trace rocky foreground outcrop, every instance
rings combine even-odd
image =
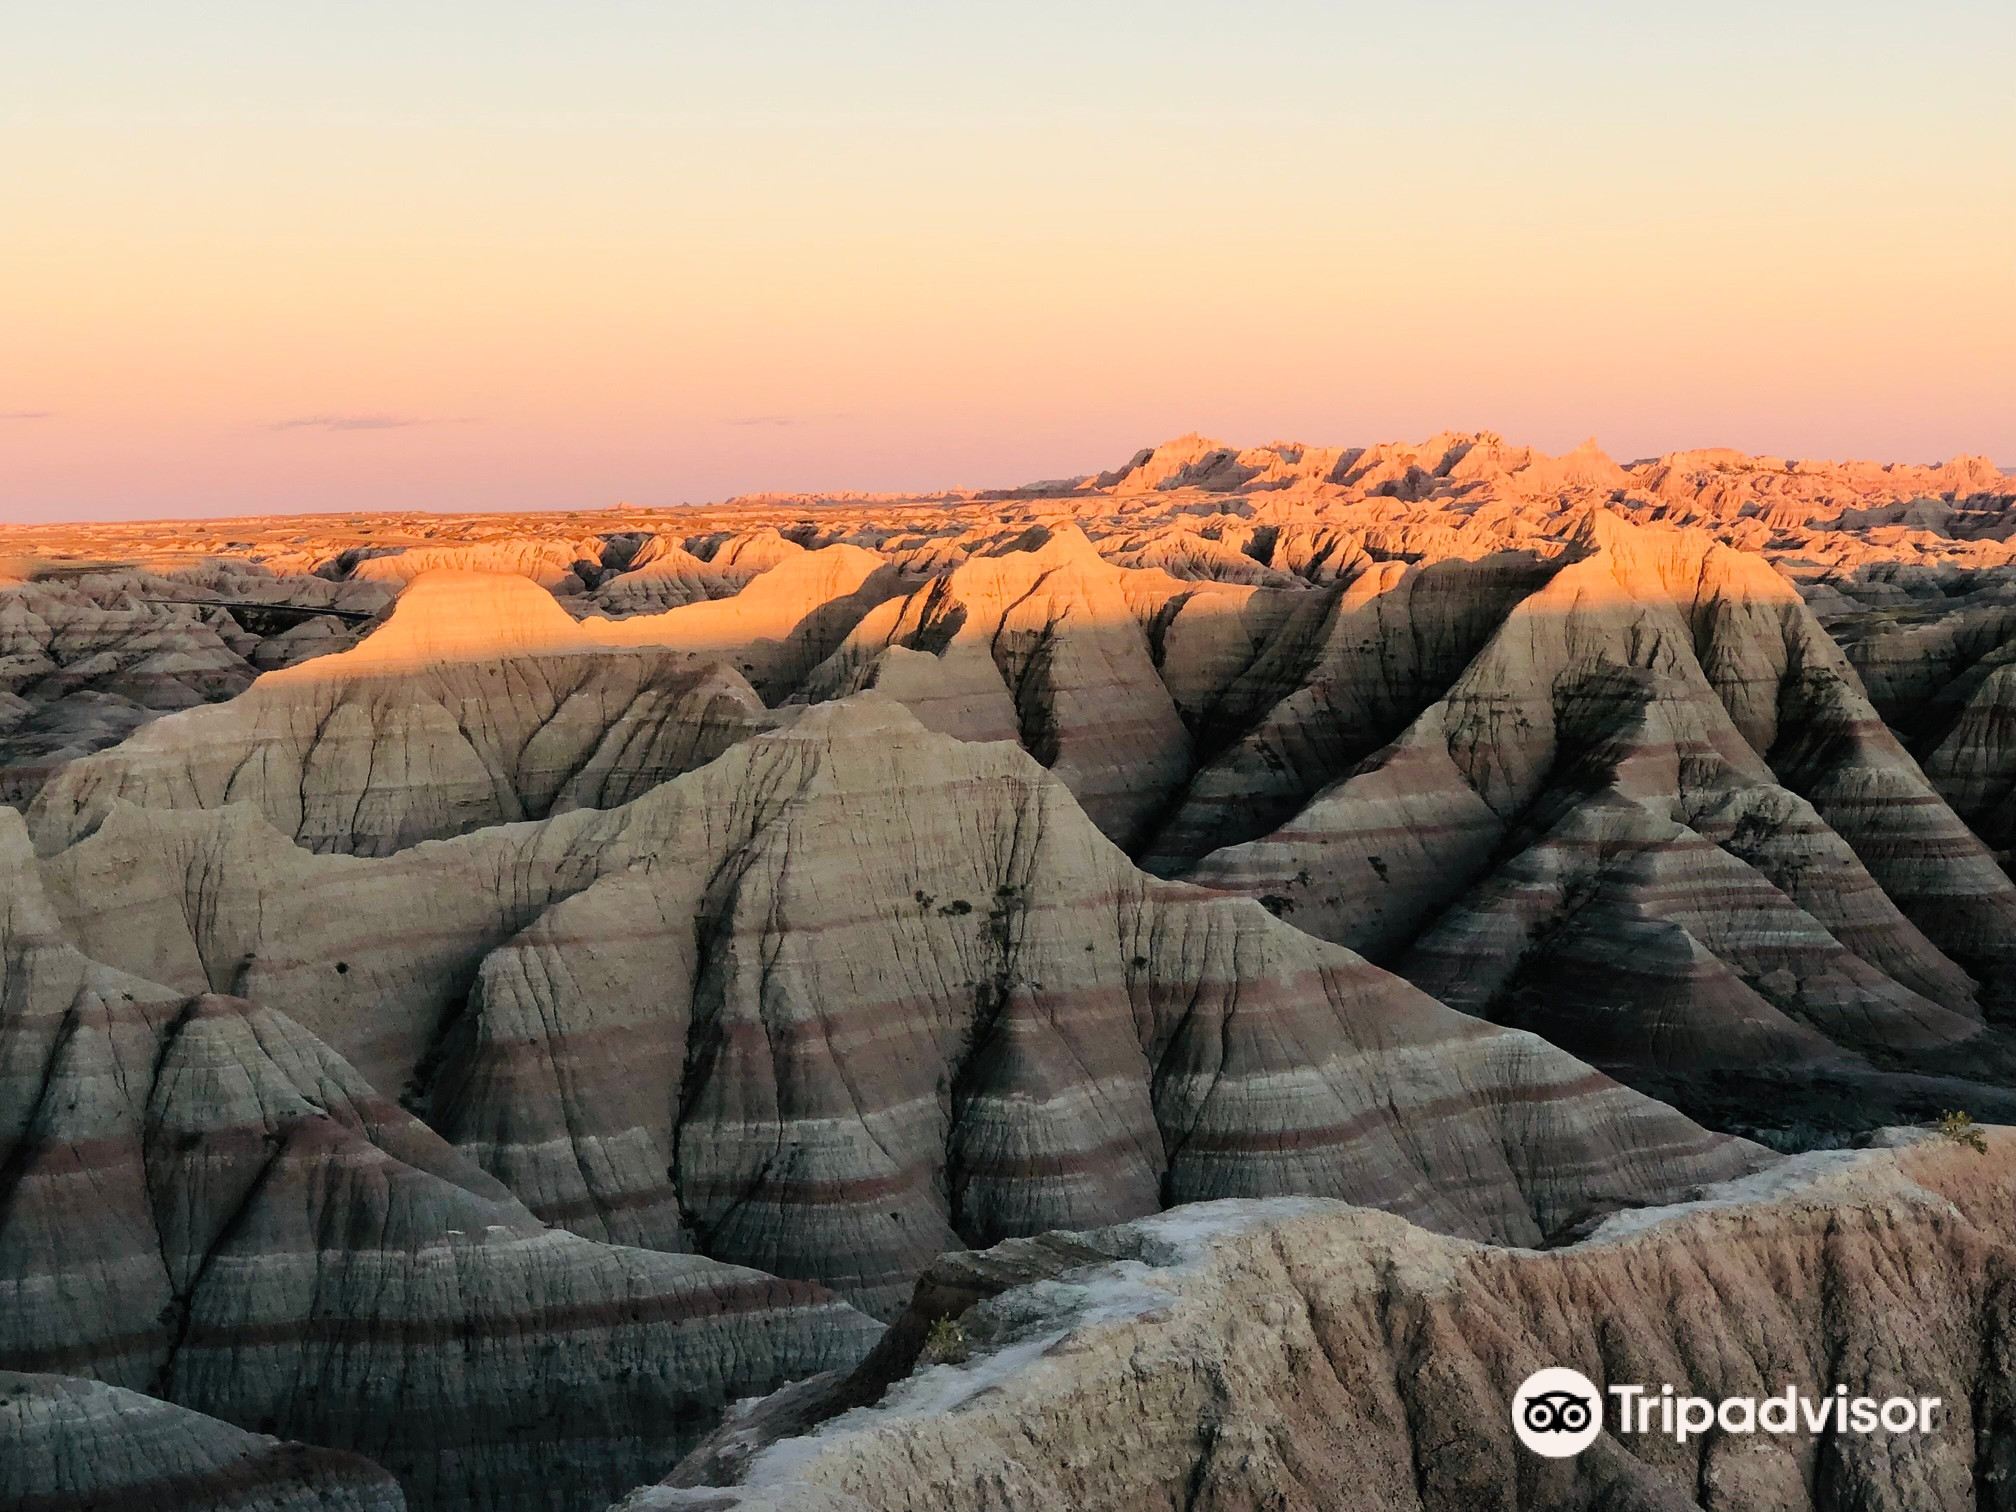
[[[1906,1146],[1803,1156],[1675,1207],[1619,1216],[1567,1247],[1544,1252],[1491,1248],[1438,1237],[1384,1214],[1317,1202],[1206,1204],[1102,1232],[1045,1236],[939,1262],[876,1354],[852,1375],[805,1384],[741,1411],[665,1483],[625,1499],[621,1512],[1001,1512],[1055,1508],[1472,1512],[1478,1508],[1597,1512],[1928,1512],[2009,1507],[2016,1459],[2016,1244],[2016,1134],[1995,1131],[1983,1152],[1933,1136],[1905,1136]],[[1711,1399],[1781,1393],[1941,1399],[1932,1432],[1661,1435],[1607,1431],[1576,1459],[1541,1459],[1516,1443],[1508,1408],[1522,1379],[1545,1365],[1576,1368],[1596,1384],[1668,1385]]]

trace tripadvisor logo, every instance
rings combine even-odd
[[[1551,1366],[1532,1373],[1513,1397],[1511,1416],[1516,1437],[1532,1452],[1550,1458],[1567,1458],[1585,1451],[1607,1426],[1619,1436],[1660,1435],[1682,1443],[1716,1429],[1732,1434],[1831,1434],[1920,1433],[1934,1429],[1942,1398],[1850,1396],[1845,1385],[1814,1398],[1791,1386],[1764,1397],[1739,1396],[1719,1399],[1677,1394],[1672,1386],[1612,1385],[1603,1393],[1579,1371]]]
[[[1535,1372],[1526,1379],[1514,1397],[1512,1412],[1513,1427],[1521,1443],[1537,1454],[1552,1458],[1566,1458],[1580,1453],[1593,1442],[1603,1429],[1602,1397],[1591,1381],[1575,1370],[1553,1366]]]

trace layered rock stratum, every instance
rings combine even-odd
[[[1282,923],[1253,901],[1145,876],[1096,829],[1063,784],[1012,743],[971,744],[927,731],[899,705],[871,692],[821,706],[626,805],[430,843],[382,860],[313,856],[243,808],[181,813],[124,806],[41,870],[68,934],[95,958],[187,993],[226,992],[285,1011],[389,1087],[545,1217],[599,1238],[706,1254],[832,1285],[874,1310],[899,1305],[917,1268],[944,1248],[1208,1197],[1314,1192],[1392,1207],[1452,1232],[1532,1242],[1600,1207],[1655,1200],[1756,1158],[1534,1039],[1450,1011],[1401,980]]]
[[[168,1507],[235,1512],[404,1512],[407,1502],[391,1474],[360,1458],[250,1433],[140,1393],[78,1378],[0,1371],[0,1501],[21,1512],[110,1512],[119,1508]]]
[[[865,1505],[964,1505],[975,1485],[924,1473],[895,1501],[877,1456],[978,1454],[1000,1506],[1302,1506],[1380,1488],[1404,1505],[1789,1506],[1998,1505],[2000,1262],[1925,1235],[1916,1182],[1985,1234],[2006,1147],[1777,1158],[1956,1113],[2016,1123],[2016,735],[2016,480],[1985,462],[1844,465],[1700,451],[1629,463],[1455,434],[1365,448],[1166,442],[1106,472],[985,494],[765,496],[679,509],[0,528],[0,1356],[11,1460],[31,1505],[597,1507],[663,1474],[740,1399],[825,1371],[713,1445],[669,1505],[783,1495],[746,1468],[754,1441],[883,1393],[914,1357],[924,1301],[1088,1263],[1175,1270],[1207,1385],[1153,1403],[1140,1453],[1116,1468],[1017,1418],[1086,1478],[998,1460],[983,1413],[910,1411],[787,1451]],[[1632,1339],[1698,1386],[1752,1363],[1860,1347],[1891,1281],[1860,1240],[1811,1249],[1813,1224],[1859,1235],[1881,1211],[1904,1251],[1975,1300],[1911,1318],[1981,1428],[1964,1477],[1957,1448],[1872,1467],[1831,1449],[1689,1467],[1596,1455],[1558,1484],[1461,1429],[1523,1339],[1617,1291]],[[1379,1270],[1417,1333],[1362,1359],[1436,1384],[1327,1436],[1268,1398],[1286,1388],[1240,1353],[1241,1282],[1261,1251],[1326,1255],[1314,1334],[1366,1305],[1334,1276]],[[1754,1183],[1638,1232],[1616,1215]],[[1422,1289],[1427,1275],[1470,1277],[1462,1309]]]
[[[270,1460],[209,1419],[361,1454],[397,1475],[413,1507],[593,1506],[699,1435],[728,1401],[861,1355],[878,1332],[872,1322],[818,1289],[703,1259],[601,1245],[542,1224],[500,1184],[377,1091],[336,1053],[278,1011],[235,998],[184,995],[93,962],[64,942],[39,890],[19,816],[0,809],[0,1357],[11,1371],[88,1377],[191,1410],[138,1416],[125,1396],[95,1398],[36,1381],[13,1431],[61,1487],[94,1471],[71,1464],[94,1434],[137,1467],[160,1457],[125,1440],[162,1434],[203,1488],[247,1457]]]

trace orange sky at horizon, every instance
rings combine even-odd
[[[1430,4],[1450,34],[1391,19],[1320,73],[1209,6],[1116,11],[1205,18],[1173,38],[1036,4],[956,23],[886,4],[886,30],[832,31],[813,9],[760,5],[784,40],[715,9],[616,4],[591,19],[539,0],[493,7],[494,35],[460,5],[336,7],[320,34],[236,0],[172,28],[145,6],[103,31],[52,18],[10,51],[0,135],[11,164],[0,194],[0,519],[49,519],[357,508],[526,508],[699,500],[760,489],[998,486],[1105,467],[1175,432],[1351,444],[1477,427],[1557,450],[1593,433],[1620,459],[1688,445],[1916,461],[1975,451],[2016,466],[2016,129],[1992,50],[2016,33],[2009,17],[1939,6],[1946,30],[1854,5],[1784,36],[1722,5],[1648,45],[1576,6],[1550,6],[1537,40],[1494,35],[1491,8]],[[1322,7],[1257,7],[1325,38]],[[1439,42],[1434,90],[1402,76]]]

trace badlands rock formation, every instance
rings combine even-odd
[[[0,528],[0,1350],[9,1468],[37,1507],[146,1493],[167,1505],[595,1508],[665,1473],[733,1401],[830,1368],[849,1385],[796,1389],[708,1453],[703,1480],[742,1474],[749,1439],[879,1396],[913,1361],[927,1299],[1089,1259],[1174,1256],[1196,1199],[1350,1201],[1353,1210],[1270,1211],[1185,1260],[1170,1303],[1205,1371],[1112,1396],[1153,1408],[1125,1465],[1071,1451],[1090,1504],[1226,1506],[1388,1492],[1402,1505],[1929,1507],[1964,1483],[1991,1506],[2005,1475],[1992,1203],[1959,1176],[1971,1151],[1862,1155],[1801,1187],[1590,1241],[1592,1224],[1769,1165],[1767,1151],[1836,1146],[1954,1109],[2016,1123],[2016,682],[2016,481],[1986,463],[1831,464],[1705,451],[1627,463],[1450,433],[1412,444],[1235,447],[1189,436],[1103,472],[990,494],[767,496],[683,509]],[[1978,1436],[1871,1466],[1842,1444],[1689,1465],[1604,1450],[1552,1479],[1470,1425],[1522,1349],[1565,1347],[1604,1296],[1625,1320],[1595,1342],[1701,1383],[1837,1354],[1880,1369],[1879,1307],[1967,1402]],[[920,1455],[912,1505],[963,1505],[952,1439],[892,1439],[889,1418],[789,1454],[876,1506],[886,1454]],[[1344,1328],[1384,1394],[1353,1418],[1309,1344],[1289,1395],[1273,1377],[1291,1323],[1330,1349]],[[1948,1312],[1895,1303],[1874,1231],[1944,1280]],[[1250,1360],[1236,1278],[1260,1273],[1288,1310]],[[1047,1507],[1062,1490],[1001,1460],[997,1504]],[[1058,1377],[1055,1421],[1095,1422],[1107,1397]],[[1343,1278],[1384,1266],[1382,1314]],[[1911,1182],[1949,1196],[1960,1216],[1928,1220]],[[1268,1265],[1321,1273],[1326,1290],[1287,1290]],[[1037,1239],[1130,1220],[1129,1238]],[[1421,1277],[1473,1277],[1460,1308]],[[986,1467],[995,1421],[966,1407]]]
[[[120,1508],[182,1508],[213,1512],[404,1512],[407,1504],[395,1478],[366,1459],[253,1434],[133,1391],[77,1378],[0,1371],[0,1504],[26,1512],[108,1512]]]
[[[45,845],[60,845],[90,831],[118,801],[159,809],[247,804],[308,849],[379,856],[423,840],[578,807],[617,804],[707,760],[771,721],[752,687],[727,665],[656,646],[609,647],[528,579],[437,570],[417,576],[382,629],[352,650],[264,675],[235,700],[157,722],[113,750],[73,763],[43,788],[30,812]]]
[[[699,600],[733,596],[761,574],[806,550],[802,545],[781,535],[774,527],[723,535],[695,542],[692,550],[670,536],[648,535],[593,596],[597,606],[613,614],[660,610]]]
[[[38,887],[19,817],[0,809],[0,1357],[12,1371],[87,1376],[192,1410],[134,1419],[132,1402],[30,1383],[45,1402],[9,1428],[52,1474],[85,1477],[72,1463],[91,1434],[136,1464],[157,1460],[128,1436],[164,1435],[199,1477],[224,1474],[253,1450],[201,1417],[360,1453],[398,1476],[415,1508],[593,1507],[689,1444],[730,1400],[860,1356],[876,1334],[870,1321],[815,1289],[692,1257],[608,1247],[544,1226],[493,1179],[374,1089],[334,1052],[278,1011],[234,998],[183,995],[95,963],[64,942]]]
[[[1958,1045],[1979,1056],[1983,1005],[1995,1012],[2010,981],[2016,893],[1990,853],[1944,804],[1862,696],[1842,655],[1769,566],[1699,534],[1648,531],[1596,510],[1571,535],[1567,563],[1510,609],[1438,703],[1270,835],[1211,853],[1184,875],[1268,897],[1300,927],[1392,963],[1428,991],[1470,1012],[1534,1027],[1579,1053],[1667,1089],[1677,1073],[1883,1058],[1943,1068]],[[1622,1002],[1640,1011],[1621,1023],[1607,1006]]]
[[[821,706],[618,809],[492,829],[376,861],[310,855],[242,809],[187,815],[125,806],[43,870],[69,933],[93,956],[186,993],[227,992],[286,1011],[408,1102],[543,1216],[599,1238],[705,1254],[831,1285],[876,1311],[898,1306],[917,1270],[942,1249],[1209,1197],[1304,1191],[1380,1204],[1451,1232],[1532,1243],[1599,1208],[1659,1199],[1755,1158],[1534,1040],[1446,1010],[1402,981],[1280,923],[1254,902],[1148,878],[1097,832],[1063,785],[1012,743],[970,744],[926,731],[900,707],[872,693]]]
[[[814,1382],[743,1410],[664,1484],[631,1495],[619,1512],[957,1512],[985,1508],[1318,1508],[1339,1512],[1467,1512],[1478,1507],[1659,1512],[1922,1512],[2003,1506],[2016,1440],[2016,1362],[2010,1356],[2016,1138],[2000,1133],[1983,1153],[1944,1141],[1806,1156],[1683,1205],[1613,1218],[1573,1245],[1541,1254],[1436,1237],[1388,1215],[1312,1201],[1212,1204],[1089,1234],[1054,1235],[939,1261],[879,1350],[851,1376]],[[1598,1386],[1675,1384],[1710,1399],[1783,1393],[1941,1399],[1931,1433],[1711,1433],[1686,1440],[1609,1429],[1580,1457],[1542,1460],[1515,1443],[1508,1406],[1522,1379],[1550,1364],[1576,1368]],[[967,1358],[937,1362],[925,1350],[930,1324],[955,1319]]]
[[[825,699],[872,686],[907,704],[928,727],[975,741],[1018,740],[1067,785],[1094,823],[1125,845],[1138,835],[1190,769],[1190,739],[1172,696],[1158,677],[1144,625],[1184,594],[1180,582],[1158,583],[1108,565],[1075,526],[1038,530],[1002,549],[990,549],[868,614],[815,677],[804,696]]]
[[[70,760],[116,742],[159,714],[234,697],[267,667],[284,665],[347,644],[354,628],[383,609],[388,597],[378,590],[352,591],[319,581],[293,583],[204,563],[172,574],[55,571],[47,578],[0,587],[0,798],[16,803],[32,796],[47,776]],[[302,600],[276,609],[267,599],[277,590]]]

